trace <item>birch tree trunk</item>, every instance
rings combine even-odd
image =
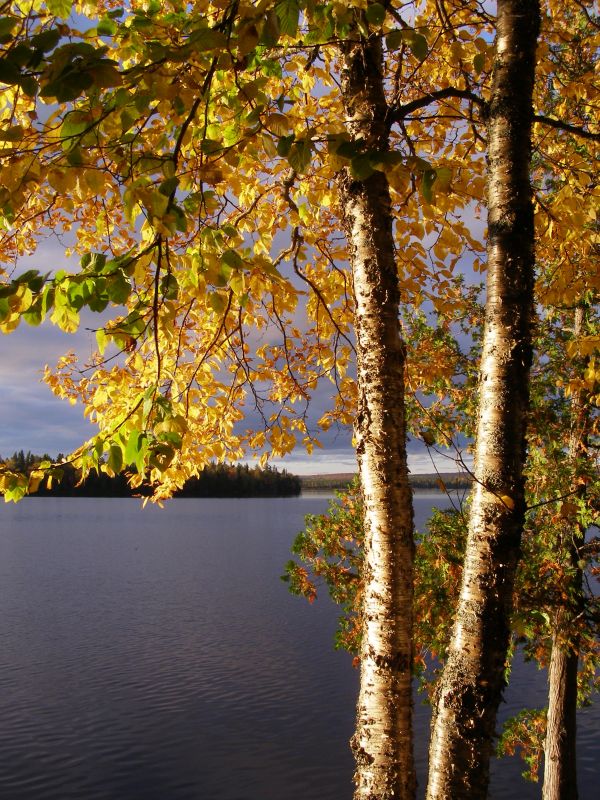
[[[413,527],[412,498],[407,471],[404,396],[405,349],[399,325],[399,295],[389,188],[385,174],[376,171],[364,180],[356,180],[347,168],[339,174],[339,189],[353,273],[356,306],[355,319],[359,400],[355,434],[365,513],[364,574],[365,578],[360,689],[357,712],[357,726],[352,745],[356,761],[355,800],[413,800],[417,788],[413,761],[411,676],[412,664]],[[381,38],[357,39],[341,46],[341,81],[348,129],[354,141],[359,141],[366,152],[388,150],[387,106],[383,87]]]
[[[495,63],[488,121],[488,249],[487,290],[475,462],[476,485],[472,500],[468,539],[460,598],[447,660],[437,691],[431,743],[428,800],[468,800],[486,797],[497,710],[505,684],[504,671],[509,638],[509,616],[525,508],[523,478],[533,307],[534,261],[534,231],[529,169],[531,146],[532,97],[539,18],[539,0],[498,0]]]
[[[585,543],[585,528],[575,523],[565,531],[570,540],[562,544],[566,547],[569,562],[571,579],[564,588],[568,599],[563,607],[558,609],[553,622],[553,634],[551,656],[548,675],[548,705],[546,737],[544,747],[544,767],[543,800],[578,800],[576,757],[576,722],[578,659],[579,641],[576,632],[576,618],[583,610],[582,582],[584,576],[578,565],[580,558],[580,549]],[[578,463],[586,454],[590,419],[589,408],[585,402],[584,391],[581,387],[573,396],[571,410],[571,429],[569,443],[569,458],[573,472],[573,491],[584,495],[586,483],[577,483]],[[585,317],[584,306],[578,306],[575,311],[574,338],[582,336]]]
[[[576,761],[576,719],[578,656],[576,642],[569,642],[564,640],[566,621],[563,614],[559,614],[553,622],[560,627],[553,637],[551,657],[548,678],[549,690],[546,738],[544,748],[544,780],[542,796],[544,800],[578,800]]]

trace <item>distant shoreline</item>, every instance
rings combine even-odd
[[[472,479],[468,474],[460,473],[426,473],[422,474],[410,474],[409,479],[412,489],[421,490],[429,489],[439,491],[463,489],[469,489],[472,484]],[[350,485],[356,476],[356,473],[334,473],[330,474],[299,476],[302,490],[344,490]]]

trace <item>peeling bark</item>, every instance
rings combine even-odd
[[[534,259],[534,232],[529,167],[531,148],[532,98],[539,19],[539,0],[499,0],[494,74],[488,121],[488,271],[483,349],[480,367],[480,392],[475,465],[476,487],[473,495],[461,593],[446,665],[437,690],[430,754],[428,800],[467,800],[486,797],[497,710],[505,684],[504,670],[509,640],[509,617],[525,509],[523,475],[533,308]]]
[[[399,323],[399,294],[389,187],[384,173],[376,172],[364,180],[355,180],[347,169],[339,173],[338,184],[353,273],[356,305],[355,320],[359,400],[355,434],[365,513],[365,581],[361,659],[361,680],[356,731],[352,744],[356,761],[355,800],[414,800],[416,788],[412,739],[412,701],[411,684],[412,656],[413,528],[412,498],[407,470],[404,395],[405,350]],[[341,79],[348,129],[354,141],[361,141],[365,151],[388,150],[387,107],[383,85],[381,40],[374,38],[349,42],[341,46]]]

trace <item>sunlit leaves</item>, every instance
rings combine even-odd
[[[158,453],[153,468],[160,480],[177,482],[212,457],[238,457],[245,446],[261,455],[264,446],[287,452],[295,441],[310,446],[311,437],[292,425],[322,377],[341,393],[322,416],[325,424],[353,422],[356,386],[348,374],[353,296],[336,185],[339,170],[348,170],[353,181],[368,181],[376,171],[386,175],[396,216],[396,254],[401,291],[406,304],[427,304],[438,316],[418,334],[422,340],[408,379],[417,391],[426,387],[441,396],[450,379],[456,354],[435,332],[472,313],[455,278],[463,263],[483,262],[477,216],[484,201],[484,126],[468,102],[453,98],[421,108],[391,127],[389,147],[379,151],[354,138],[340,98],[336,60],[337,45],[358,18],[361,35],[383,36],[388,102],[402,106],[445,87],[469,85],[485,99],[493,31],[486,22],[474,19],[467,6],[455,10],[457,30],[444,30],[433,4],[424,6],[413,27],[393,20],[380,3],[308,4],[295,0],[258,4],[196,4],[182,12],[157,2],[138,4],[129,15],[89,1],[84,10],[89,22],[58,21],[71,14],[71,3],[43,4],[35,21],[7,14],[0,22],[1,67],[8,71],[0,129],[0,253],[6,265],[33,251],[43,229],[69,234],[82,260],[79,273],[51,277],[40,287],[6,278],[0,296],[0,321],[7,332],[24,320],[36,326],[49,317],[68,331],[76,327],[78,314],[113,309],[97,325],[98,354],[87,365],[84,381],[62,366],[52,388],[72,400],[82,398],[90,416],[105,431],[141,431],[150,443],[138,465],[148,464],[154,419],[134,419],[133,406],[151,385],[150,406],[158,383],[193,428],[173,457]],[[548,216],[538,215],[538,228],[558,252],[562,264],[544,288],[545,297],[564,298],[582,283],[568,257],[575,242],[590,264],[594,182],[585,179],[587,155],[580,153]],[[258,430],[239,433],[240,417],[252,402],[264,413],[267,427],[274,409],[290,422],[275,420],[259,446]],[[557,158],[560,133],[542,139],[551,157]],[[568,88],[576,104],[587,98],[590,90]]]
[[[50,13],[62,19],[67,19],[73,10],[73,3],[69,0],[46,0]]]
[[[275,5],[275,10],[279,23],[279,30],[281,34],[291,38],[295,37],[298,29],[300,9],[300,5],[298,0],[282,0]]]

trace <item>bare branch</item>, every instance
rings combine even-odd
[[[550,127],[570,133],[577,136],[595,141],[600,142],[600,133],[594,133],[579,126],[575,126],[557,119],[551,118],[544,115],[534,115],[534,123],[542,124]]]

